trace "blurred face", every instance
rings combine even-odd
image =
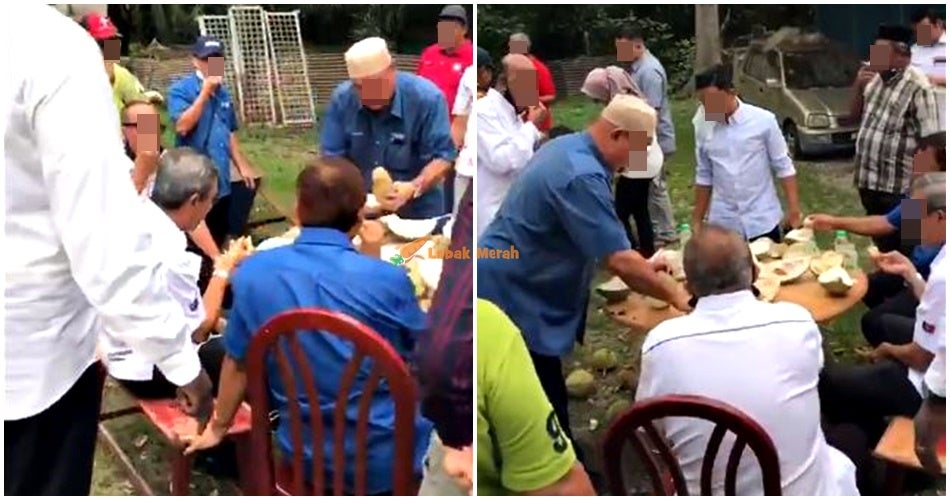
[[[132,151],[139,153],[145,151],[155,152],[159,151],[160,140],[163,127],[160,123],[159,115],[154,106],[147,104],[138,104],[127,109],[125,118],[122,124],[122,131],[125,139]]]
[[[922,192],[914,192],[911,200],[903,200],[901,208],[902,216],[901,231],[902,239],[919,240],[922,245],[937,245],[946,242],[946,208],[935,209],[928,207]],[[910,232],[904,229],[906,223]]]
[[[646,49],[643,39],[636,39],[632,40],[624,38],[617,38],[615,41],[617,52],[617,60],[621,62],[633,62],[638,60],[642,57],[646,50]]]
[[[509,41],[509,53],[518,54],[527,54],[529,49],[528,41],[524,40],[519,40],[515,39]]]
[[[390,104],[395,88],[395,79],[396,73],[394,68],[390,67],[379,74],[371,77],[357,79],[353,79],[354,86],[359,93],[362,105],[371,110],[376,111],[382,110]]]
[[[725,122],[726,118],[730,111],[733,103],[734,95],[730,92],[713,86],[701,89],[697,91],[697,96],[704,109],[706,121],[719,122]]]
[[[874,45],[870,46],[870,69],[879,72],[887,71],[895,67],[895,59],[897,55],[892,42],[888,40],[877,40]]]
[[[202,75],[207,76],[224,77],[224,56],[211,56],[205,59],[193,58],[193,64],[197,70],[201,72]]]
[[[932,147],[928,147],[915,152],[913,159],[913,175],[915,178],[921,175],[932,172],[937,172],[941,170],[937,157],[937,150]]]
[[[508,69],[506,83],[509,91],[517,107],[524,107],[537,106],[539,103],[539,95],[536,70],[533,67],[529,68],[515,67]]]
[[[941,22],[934,22],[927,18],[925,18],[915,25],[916,37],[917,44],[924,46],[932,45],[938,41],[943,32],[943,27]]]
[[[121,50],[121,41],[117,38],[111,38],[113,39],[97,40],[97,43],[102,51],[105,68],[111,84],[114,80],[114,65],[119,62]]]
[[[437,37],[438,46],[444,50],[451,51],[455,50],[465,35],[465,27],[459,22],[451,20],[442,20],[437,23],[438,39]]]
[[[609,132],[601,153],[608,164],[613,170],[619,173],[629,169],[640,171],[646,171],[647,148],[652,140],[645,131],[627,131],[619,129],[614,129]]]

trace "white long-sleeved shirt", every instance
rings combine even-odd
[[[916,310],[913,342],[930,353],[934,354],[934,358],[926,372],[908,369],[908,378],[922,396],[925,379],[929,389],[938,394],[945,394],[946,362],[946,285],[949,264],[946,260],[946,247],[940,250],[931,265],[931,271],[924,291]]]
[[[729,404],[755,420],[770,436],[778,453],[783,493],[787,495],[824,496],[857,495],[854,464],[842,453],[827,444],[820,425],[820,407],[817,386],[823,360],[821,332],[808,311],[797,305],[786,303],[765,303],[757,300],[750,290],[701,298],[692,314],[663,322],[649,333],[642,346],[642,365],[637,394],[637,400],[675,394],[700,395]],[[682,468],[690,491],[698,495],[701,466],[713,425],[698,419],[666,419],[661,425]],[[737,479],[737,495],[762,495],[761,469],[751,450],[747,446],[740,461]],[[722,494],[727,457],[736,437],[729,433],[723,442],[715,462],[713,494]]]
[[[512,183],[534,154],[535,148],[542,135],[533,122],[523,122],[517,114],[514,106],[500,93],[491,88],[486,95],[476,103],[477,127],[477,155],[476,160],[478,183],[476,192],[477,200],[477,238],[482,234],[494,217]]]
[[[0,25],[0,67],[4,68],[0,116],[4,120],[5,242],[5,420],[19,420],[38,414],[60,399],[94,361],[97,336],[105,330],[159,367],[169,381],[184,386],[198,375],[201,367],[195,350],[183,349],[192,334],[180,307],[155,278],[161,271],[161,260],[142,221],[146,201],[136,195],[128,175],[131,166],[116,130],[120,127],[98,47],[81,27],[48,5],[24,2],[6,4]],[[29,40],[29,50],[13,50]]]
[[[455,168],[457,175],[471,178],[475,171],[475,155],[476,129],[473,108],[477,93],[477,68],[473,65],[465,69],[462,76],[452,112],[453,116],[466,116],[466,131],[461,150],[457,159]]]

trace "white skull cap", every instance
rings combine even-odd
[[[345,60],[349,77],[352,79],[364,78],[376,75],[388,68],[392,63],[392,59],[385,40],[378,37],[371,37],[362,40],[354,44],[345,54]]]

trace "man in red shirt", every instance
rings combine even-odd
[[[550,131],[553,125],[553,117],[550,111],[550,108],[556,98],[556,89],[550,69],[536,57],[530,53],[530,39],[526,33],[515,33],[510,36],[509,41],[509,53],[524,54],[531,60],[536,70],[539,96],[539,100],[548,110],[548,116],[544,123],[539,127],[539,131],[546,134]]]
[[[473,64],[473,44],[466,38],[468,21],[466,10],[461,5],[449,5],[442,10],[438,22],[438,42],[428,47],[422,52],[417,71],[418,75],[428,79],[437,85],[444,95],[451,111],[464,70]]]

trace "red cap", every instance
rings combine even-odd
[[[120,36],[116,27],[106,15],[98,13],[91,13],[82,18],[81,23],[94,39],[98,41],[115,38]]]

